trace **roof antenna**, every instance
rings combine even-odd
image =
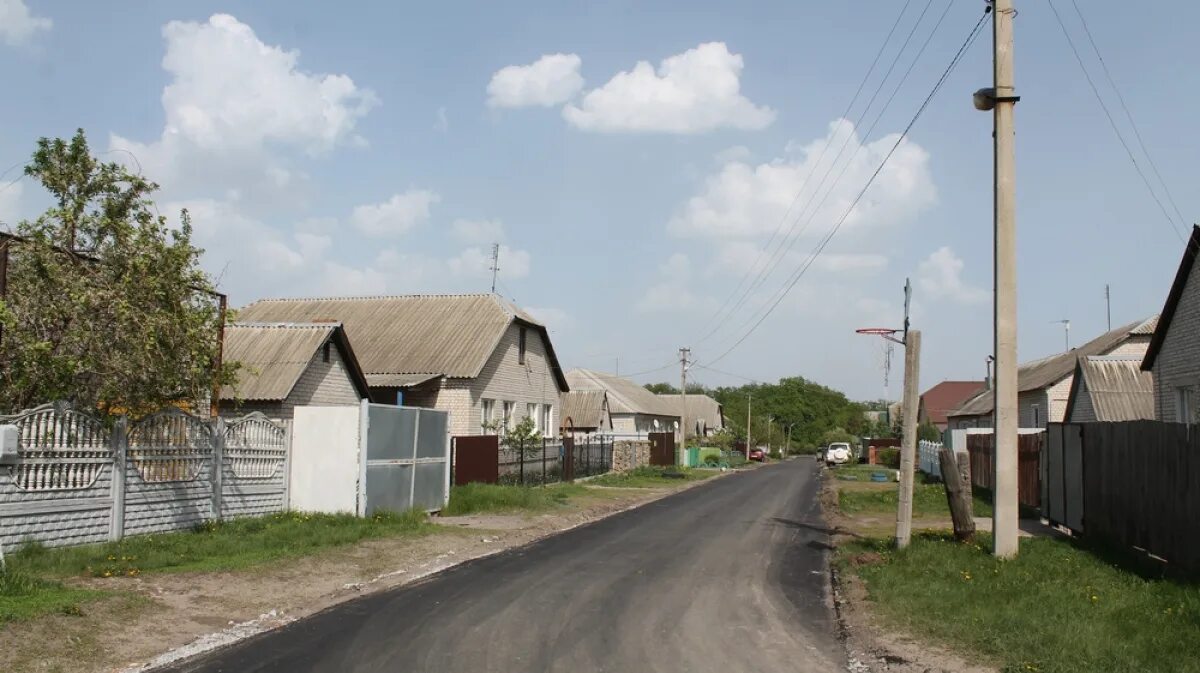
[[[500,247],[498,243],[494,243],[492,253],[492,264],[490,268],[492,275],[491,294],[496,294],[496,288],[497,274],[499,270],[498,260]]]
[[[1064,352],[1069,352],[1070,350],[1069,340],[1070,320],[1068,319],[1050,321],[1054,324],[1064,324],[1064,339],[1065,347]]]

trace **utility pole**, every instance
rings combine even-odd
[[[787,439],[786,439],[784,455],[786,456],[790,455],[790,437],[792,428],[792,424],[788,424],[787,427]]]
[[[904,389],[902,408],[902,437],[896,536],[897,547],[902,549],[908,546],[911,539],[913,492],[917,431],[917,422],[919,387],[919,367],[921,340],[921,333],[918,329],[907,332],[905,339],[905,356]]]
[[[774,416],[768,415],[768,433],[767,450],[769,454],[771,447],[771,440],[773,428],[772,427],[773,420]]]
[[[1110,287],[1108,283],[1105,286],[1106,314],[1107,322],[1107,331],[1112,331],[1111,318],[1111,304]]]
[[[1013,21],[1016,14],[1012,0],[991,0],[993,15],[994,80],[989,103],[993,112],[994,128],[994,352],[995,356],[994,429],[994,459],[993,554],[1000,558],[1014,558],[1018,551],[1018,461],[1017,292],[1016,258],[1014,110],[1018,97],[1014,86],[1013,51]]]
[[[492,272],[491,294],[495,294],[496,290],[497,275],[499,270],[498,260],[500,247],[498,243],[494,243],[492,251],[492,264],[490,269]]]
[[[681,445],[678,464],[682,464],[686,463],[686,441],[688,425],[687,402],[687,370],[689,362],[690,348],[686,347],[681,347],[679,351],[681,367],[681,399],[682,403],[681,432]]]
[[[752,393],[748,393],[747,398],[747,411],[746,434],[746,452],[745,456],[748,460],[751,447],[751,409]]]

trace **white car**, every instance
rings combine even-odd
[[[828,465],[834,465],[845,464],[850,461],[852,453],[849,443],[831,443],[828,447],[825,453],[825,460]]]

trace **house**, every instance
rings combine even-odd
[[[1159,324],[1141,365],[1142,369],[1153,374],[1155,419],[1163,422],[1194,423],[1200,421],[1200,350],[1200,281],[1195,272],[1195,263],[1200,242],[1200,227],[1194,226],[1164,306]]]
[[[937,427],[939,431],[944,431],[948,426],[947,414],[955,410],[968,399],[982,391],[987,384],[983,381],[942,381],[926,391],[919,397],[918,424],[928,423]]]
[[[707,437],[725,427],[723,407],[718,401],[706,395],[698,394],[686,394],[686,410],[684,406],[684,396],[677,394],[660,394],[657,396],[670,404],[675,414],[684,417],[686,411],[689,428],[688,432],[690,436]]]
[[[225,361],[241,363],[234,385],[222,387],[218,407],[222,415],[238,415],[258,411],[275,420],[291,420],[295,406],[353,406],[370,397],[368,384],[341,323],[242,323],[229,324],[225,327],[223,353]]]
[[[414,295],[353,298],[275,299],[256,301],[239,312],[240,319],[258,321],[340,321],[356,350],[374,401],[449,410],[452,435],[475,435],[512,427],[528,416],[545,436],[558,433],[560,396],[569,390],[545,327],[525,312],[494,294],[467,295]]]
[[[1066,352],[1029,362],[1020,366],[1018,372],[1018,420],[1020,428],[1045,428],[1050,422],[1063,422],[1077,360],[1088,356],[1105,355],[1141,356],[1146,353],[1158,322],[1158,315],[1148,319],[1128,324],[1106,333],[1079,347]],[[976,428],[988,428],[993,426],[994,395],[990,387],[970,398],[957,409],[947,415],[949,429]]]
[[[1094,422],[1117,422],[1150,419],[1154,419],[1154,387],[1152,373],[1141,371],[1142,356],[1090,356],[1079,358],[1073,377],[1064,417],[1065,422],[1075,423]]]
[[[567,372],[566,376],[572,390],[590,390],[606,392],[610,411],[613,432],[619,434],[643,434],[651,432],[678,432],[679,416],[671,404],[633,381],[609,374],[585,369],[575,369]]]
[[[613,429],[607,392],[597,390],[573,390],[562,395],[561,416],[560,424],[562,433],[578,437],[595,433],[606,434],[611,433]]]

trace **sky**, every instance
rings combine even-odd
[[[83,127],[95,152],[161,184],[156,206],[173,222],[188,209],[205,265],[236,306],[267,297],[489,292],[492,244],[500,244],[497,291],[546,322],[563,366],[615,371],[642,381],[679,381],[678,347],[692,348],[691,379],[711,387],[800,375],[863,399],[900,396],[903,358],[898,346],[884,387],[885,341],[853,333],[856,327],[900,327],[905,278],[913,282],[912,326],[923,330],[922,389],[946,379],[982,378],[991,348],[992,233],[991,118],[971,106],[971,91],[991,84],[990,27],[976,40],[906,136],[901,135],[983,12],[983,0],[862,0],[854,3],[606,2],[443,3],[119,2],[0,0],[0,69],[5,93],[0,118],[0,219],[8,227],[45,209],[45,192],[19,174],[38,137],[68,137]],[[1142,138],[1139,143],[1069,0],[1053,0],[1137,163],[1135,168],[1098,103],[1047,3],[1018,0],[1015,33],[1019,352],[1022,361],[1062,351],[1066,318],[1074,346],[1106,330],[1105,284],[1111,284],[1113,326],[1160,312],[1200,200],[1193,120],[1200,86],[1190,26],[1200,21],[1196,3],[1080,0],[1078,6]],[[1146,173],[1168,212],[1165,217],[1136,170]]]

